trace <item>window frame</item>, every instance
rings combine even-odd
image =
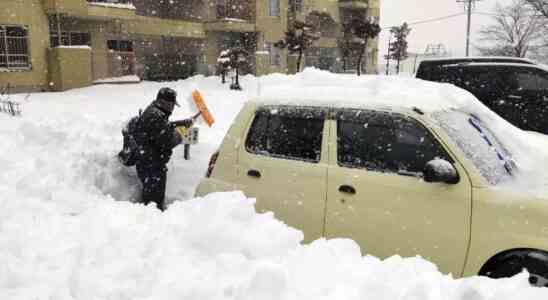
[[[135,53],[135,41],[127,39],[109,39],[106,41],[107,51],[110,52],[130,53]],[[128,45],[131,45],[131,50],[127,51],[124,51],[120,50],[121,48],[122,43],[128,43]],[[115,44],[115,48],[117,49],[111,49],[110,44],[110,43],[114,42]]]
[[[264,45],[265,50],[268,51],[269,55],[269,65],[272,66],[277,66],[277,67],[281,66],[281,49],[275,47],[274,43],[270,42],[265,42]]]
[[[2,39],[4,43],[4,49],[0,55],[0,56],[5,58],[6,66],[0,66],[0,72],[5,71],[9,72],[12,71],[28,71],[32,70],[31,42],[30,38],[30,26],[26,25],[0,24],[0,31],[3,35],[0,34],[0,39]],[[10,53],[9,48],[9,42],[14,39],[24,40],[25,48],[25,54],[14,54]],[[10,57],[19,57],[26,57],[26,65],[24,66],[17,64],[17,66],[10,66]],[[25,35],[20,37],[18,36],[8,36],[8,27],[13,27],[21,29],[25,32]]]
[[[392,122],[398,118],[408,120],[421,128],[433,142],[439,150],[443,152],[444,157],[441,158],[446,160],[453,165],[455,165],[456,161],[451,152],[444,143],[433,130],[432,130],[423,122],[419,119],[409,115],[397,112],[369,109],[347,108],[349,109],[336,109],[333,114],[334,129],[332,142],[335,143],[335,148],[333,162],[337,167],[344,168],[361,170],[365,172],[373,172],[385,174],[422,178],[423,176],[422,172],[416,172],[405,170],[400,170],[394,171],[386,168],[382,168],[353,165],[349,163],[344,163],[339,160],[339,152],[340,148],[339,141],[339,126],[340,116],[344,114],[350,115],[359,112],[362,116],[373,115],[378,118],[392,118]],[[350,119],[345,120],[356,123],[360,122],[360,118]],[[394,126],[392,123],[390,126]]]
[[[64,38],[66,38],[67,44],[58,45],[54,45],[52,41],[59,39],[57,31],[50,31],[50,47],[52,48],[66,46],[90,46],[91,48],[91,34],[90,32],[80,31],[63,31],[61,32],[61,36],[62,42]],[[88,44],[74,44],[73,41],[73,36],[78,34],[83,35],[87,35],[88,40]]]
[[[304,4],[304,0],[289,0],[289,10],[294,13],[299,13],[303,11]]]
[[[271,17],[280,17],[281,15],[281,1],[279,0],[268,0],[268,16]]]
[[[244,151],[249,154],[264,157],[270,159],[277,159],[298,162],[316,164],[321,164],[326,149],[323,149],[325,136],[326,125],[329,120],[329,109],[324,107],[308,106],[271,105],[266,105],[264,106],[259,106],[254,112],[248,124],[244,138],[243,145]],[[272,115],[271,110],[277,110],[276,114],[290,116],[294,114],[302,116],[306,112],[313,114],[315,118],[323,120],[320,132],[319,151],[319,155],[317,159],[308,159],[300,157],[292,157],[284,155],[270,154],[259,151],[255,151],[249,148],[248,144],[250,139],[253,134],[253,128],[258,116],[265,113]]]

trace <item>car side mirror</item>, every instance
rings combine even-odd
[[[454,166],[449,162],[445,160],[437,158],[426,163],[423,171],[424,181],[433,183],[440,182],[450,184],[455,184],[459,182],[460,178]]]

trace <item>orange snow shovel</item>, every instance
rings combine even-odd
[[[192,93],[192,97],[195,104],[199,111],[199,113],[202,117],[209,127],[211,127],[215,121],[213,117],[209,111],[202,96],[198,90],[194,90]]]

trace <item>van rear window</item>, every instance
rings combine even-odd
[[[322,135],[325,115],[320,109],[319,111],[313,108],[267,108],[257,111],[246,140],[246,150],[250,153],[278,158],[319,163],[321,156]]]

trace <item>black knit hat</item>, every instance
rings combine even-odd
[[[170,88],[165,87],[160,89],[157,95],[156,100],[163,100],[169,102],[174,102],[176,106],[180,106],[176,100],[177,96],[177,92],[174,90]]]

